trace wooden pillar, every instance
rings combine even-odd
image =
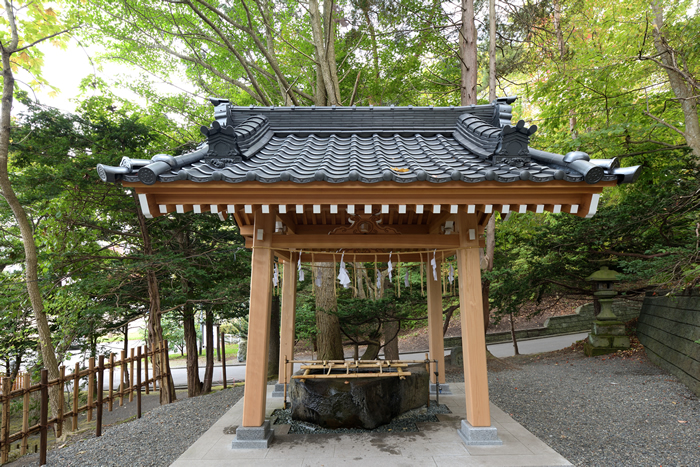
[[[460,248],[457,254],[459,273],[459,290],[463,353],[465,384],[467,421],[474,427],[487,427],[491,425],[490,417],[486,356],[486,348],[482,307],[481,278],[478,235],[478,221],[476,215],[460,212],[457,216],[457,227],[460,240]]]
[[[280,347],[280,357],[278,383],[289,382],[293,371],[293,366],[289,364],[289,369],[285,363],[285,357],[292,361],[294,354],[295,314],[296,309],[297,279],[296,262],[298,258],[298,253],[291,254],[291,262],[284,262],[283,267],[282,301],[281,320]]]
[[[263,425],[265,418],[267,387],[267,372],[272,289],[273,252],[270,248],[274,227],[274,214],[264,214],[259,209],[254,216],[253,248],[251,266],[251,284],[248,340],[246,364],[244,400],[242,427],[259,427]]]
[[[438,360],[438,364],[439,380],[440,384],[445,384],[444,342],[443,333],[443,312],[441,283],[439,274],[437,282],[433,279],[432,268],[428,262],[427,294],[428,312],[428,322],[429,350],[431,359]],[[434,363],[431,367],[430,381],[435,384],[435,366]],[[441,271],[441,258],[436,257],[437,271]]]

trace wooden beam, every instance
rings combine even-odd
[[[294,216],[291,214],[285,214],[281,213],[276,215],[284,224],[287,228],[287,233],[292,235],[296,234],[297,230],[297,226],[294,220]]]
[[[273,253],[271,247],[274,228],[275,215],[271,214],[264,214],[260,211],[255,211],[254,218],[255,234],[253,238],[253,251],[251,265],[251,282],[247,356],[246,361],[244,400],[242,426],[249,427],[261,427],[265,420],[267,389],[267,374],[272,288]]]
[[[460,238],[456,235],[303,235],[279,235],[273,237],[272,244],[275,248],[284,249],[298,249],[311,248],[331,250],[360,248],[379,249],[390,249],[397,250],[401,248],[420,249],[426,249],[435,248],[439,249],[450,248],[458,248]]]
[[[428,319],[429,350],[431,358],[438,361],[437,367],[439,375],[438,380],[441,384],[445,384],[445,368],[444,349],[443,326],[442,293],[439,273],[437,282],[433,279],[431,267],[428,268],[427,289]],[[435,366],[433,363],[431,373],[429,376],[432,383],[436,383],[435,373]],[[436,255],[437,270],[441,271],[441,257]]]
[[[293,365],[285,365],[285,359],[294,360],[294,346],[295,318],[297,287],[297,278],[296,261],[299,254],[293,254],[290,261],[285,261],[283,265],[281,319],[280,348],[280,358],[278,378],[279,383],[290,382],[292,373]]]
[[[433,234],[440,234],[440,229],[449,218],[454,216],[448,211],[446,212],[442,212],[441,214],[435,215],[431,221],[428,225],[428,233]]]
[[[300,235],[327,235],[340,225],[308,225],[306,226],[302,225],[296,226],[295,234]],[[413,235],[426,235],[429,233],[428,226],[424,225],[408,225],[388,224],[381,223],[380,225],[384,227],[390,227],[395,229],[402,235],[412,234]],[[346,223],[346,227],[350,225]]]
[[[478,240],[470,238],[469,232],[478,230],[477,215],[460,212],[457,216],[457,228],[460,241],[460,249],[457,253],[459,276],[459,291],[465,383],[465,390],[467,421],[474,427],[480,427],[491,426],[490,415],[486,358],[486,350],[482,303],[479,246]]]
[[[582,204],[594,194],[601,193],[605,186],[615,186],[616,182],[600,182],[594,185],[557,181],[542,183],[523,181],[504,183],[486,181],[476,184],[465,184],[461,182],[449,182],[438,184],[427,182],[417,182],[406,184],[387,182],[368,184],[357,182],[348,182],[341,184],[329,184],[325,182],[313,182],[308,184],[243,182],[239,183],[216,182],[198,183],[188,181],[148,184],[121,182],[125,186],[134,187],[137,193],[155,194],[157,204],[214,204],[227,203],[233,200],[240,205],[275,205],[284,204],[290,206],[318,203],[321,198],[325,204],[345,205],[349,203],[360,206],[367,204],[398,205],[427,205],[442,204],[446,205],[511,204]]]

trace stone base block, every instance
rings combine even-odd
[[[588,343],[584,343],[584,354],[589,357],[603,355],[616,352],[619,350],[628,350],[630,346],[628,341],[628,345],[624,347],[616,347],[612,346],[602,347],[597,347]]]
[[[276,383],[273,391],[271,395],[271,397],[279,398],[283,398],[284,396],[284,384],[282,383]]]
[[[593,334],[598,335],[606,335],[625,336],[626,332],[624,323],[617,321],[610,321],[596,320],[593,324]]]
[[[232,445],[232,449],[263,449],[268,448],[271,442],[274,438],[274,430],[270,430],[270,423],[267,419],[261,427],[245,427],[239,426],[236,430],[236,439],[233,440]]]
[[[465,420],[461,420],[461,427],[458,431],[458,434],[466,445],[501,445],[504,443],[497,437],[497,428],[493,427],[473,427],[470,423]]]
[[[452,395],[452,393],[450,389],[449,384],[440,384],[440,390],[439,394],[443,395]],[[430,394],[436,394],[437,392],[437,385],[433,383],[430,383]]]

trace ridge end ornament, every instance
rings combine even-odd
[[[536,124],[526,128],[524,120],[519,120],[515,126],[505,125],[498,136],[498,142],[492,157],[493,164],[506,163],[515,167],[522,167],[530,162],[529,143],[530,136],[535,133],[537,129]]]
[[[349,217],[351,225],[338,227],[329,232],[329,235],[349,234],[370,235],[400,235],[401,233],[397,230],[391,227],[378,225],[381,220],[381,214],[356,214]]]
[[[230,125],[222,127],[218,120],[214,120],[210,128],[205,126],[200,127],[201,133],[207,137],[208,150],[204,159],[204,162],[211,165],[216,168],[222,168],[236,164],[244,160],[249,160],[243,154],[238,145],[238,139],[234,127]]]

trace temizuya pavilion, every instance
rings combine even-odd
[[[437,260],[457,254],[467,416],[460,431],[465,442],[499,443],[495,427],[491,427],[482,303],[479,246],[484,227],[494,212],[547,212],[589,217],[595,213],[602,188],[635,181],[640,167],[620,169],[617,159],[591,160],[583,151],[560,155],[530,148],[528,144],[536,126],[510,125],[513,98],[502,98],[488,105],[457,107],[239,107],[214,98],[215,118],[210,127],[201,127],[207,140],[194,151],[176,157],[160,154],[149,160],[123,159],[119,167],[98,165],[100,179],[135,188],[145,217],[188,212],[217,214],[223,221],[232,215],[253,252],[250,303],[249,332],[243,419],[233,447],[267,446],[273,435],[265,419],[271,296],[274,257],[283,263],[281,354],[292,358],[296,292],[296,262],[339,261],[341,250],[348,261],[388,261],[392,251],[394,262],[430,261],[438,250]],[[444,369],[441,290],[440,282],[428,279],[430,355]],[[291,377],[280,364],[280,383]],[[444,371],[437,377],[444,383]]]

